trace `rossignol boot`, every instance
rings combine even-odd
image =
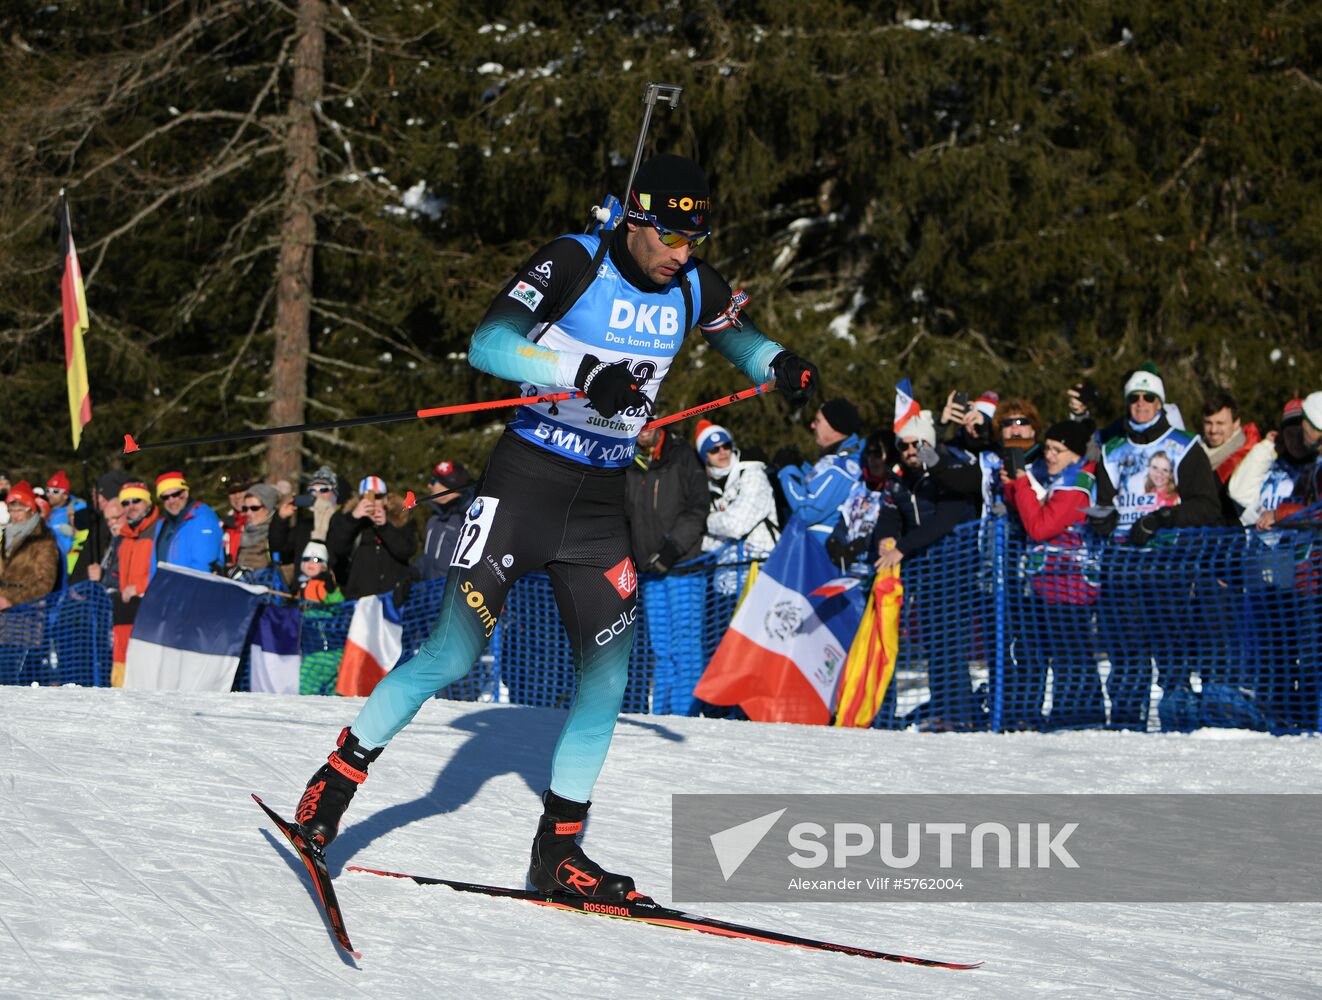
[[[339,736],[337,747],[309,781],[296,810],[295,817],[311,841],[317,842],[323,850],[336,838],[340,821],[359,784],[366,780],[368,767],[380,754],[384,748],[369,750],[363,748],[347,726]]]
[[[604,871],[599,865],[586,856],[578,842],[590,804],[563,799],[548,789],[542,796],[544,808],[532,847],[529,881],[538,891],[545,892],[621,900],[641,897],[632,878]]]

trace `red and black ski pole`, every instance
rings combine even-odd
[[[434,407],[393,413],[257,429],[190,438],[140,444],[129,433],[124,436],[124,454],[171,447],[188,447],[254,439],[307,431],[327,430],[428,418],[543,403],[555,403],[581,397],[581,392],[567,391],[557,393]]]

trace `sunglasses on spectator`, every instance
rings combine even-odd
[[[141,498],[129,498],[121,501],[123,505],[134,505],[143,504],[145,501]]]
[[[320,494],[328,494],[333,492],[332,488],[328,486],[311,486],[308,491],[309,493]]]
[[[52,487],[46,487],[46,492],[53,494],[64,494],[68,492],[62,488]]]
[[[712,446],[710,450],[711,452],[726,451],[732,451],[734,447],[729,443],[722,443]]]
[[[171,492],[162,494],[160,498],[164,501],[169,501],[185,496],[185,491],[181,490],[171,491]]]
[[[1003,422],[1003,426],[1028,426],[1032,424],[1031,418],[1020,416],[1006,418]]]
[[[701,245],[710,235],[710,230],[705,230],[697,234],[693,234],[671,229],[660,224],[655,216],[644,211],[639,204],[638,209],[646,216],[648,221],[656,231],[662,244],[670,248],[679,248],[687,246],[695,248]]]
[[[911,450],[916,450],[919,446],[920,442],[916,441],[899,441],[897,444],[898,450],[902,453]]]
[[[326,560],[324,560],[319,557],[304,557],[301,562],[307,563],[311,563],[324,564]]]
[[[1136,402],[1155,403],[1160,401],[1159,397],[1154,394],[1143,392],[1137,392],[1130,394],[1127,398],[1127,402],[1132,403]]]
[[[244,505],[241,509],[248,512],[257,512],[265,509],[264,505],[258,504],[256,505]]]

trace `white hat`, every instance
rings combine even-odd
[[[1310,394],[1304,399],[1303,406],[1304,417],[1316,428],[1322,431],[1322,390]]]
[[[323,543],[315,540],[311,540],[305,546],[301,555],[301,560],[317,559],[324,563],[329,564],[329,554],[327,546]]]
[[[896,435],[898,440],[914,440],[927,443],[930,447],[935,447],[936,438],[934,424],[931,410],[921,410],[917,415],[910,418]]]
[[[1165,393],[1163,380],[1157,375],[1144,369],[1139,369],[1132,374],[1126,383],[1124,389],[1124,395],[1126,399],[1134,392],[1147,392],[1155,395],[1165,404]]]

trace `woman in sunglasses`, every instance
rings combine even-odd
[[[267,569],[273,565],[272,550],[269,537],[274,513],[280,501],[280,495],[276,487],[265,483],[258,483],[249,487],[242,499],[240,512],[246,517],[241,531],[238,553],[231,567],[231,576]]]
[[[548,569],[578,669],[578,689],[551,763],[551,777],[532,847],[529,878],[539,890],[619,900],[634,890],[633,879],[603,870],[577,843],[623,699],[637,611],[637,576],[630,545],[625,515],[625,474],[661,383],[686,336],[697,325],[708,344],[757,384],[772,379],[797,404],[815,390],[816,368],[761,334],[742,312],[747,299],[694,253],[710,236],[712,199],[702,168],[684,157],[661,154],[643,164],[626,193],[623,222],[598,234],[563,236],[537,251],[497,295],[471,339],[468,362],[485,373],[522,383],[525,396],[576,389],[574,400],[519,406],[491,457],[460,534],[437,626],[416,656],[387,673],[308,788],[295,816],[311,838],[327,845],[369,764],[435,693],[468,673],[492,633],[509,589],[522,574]]]

